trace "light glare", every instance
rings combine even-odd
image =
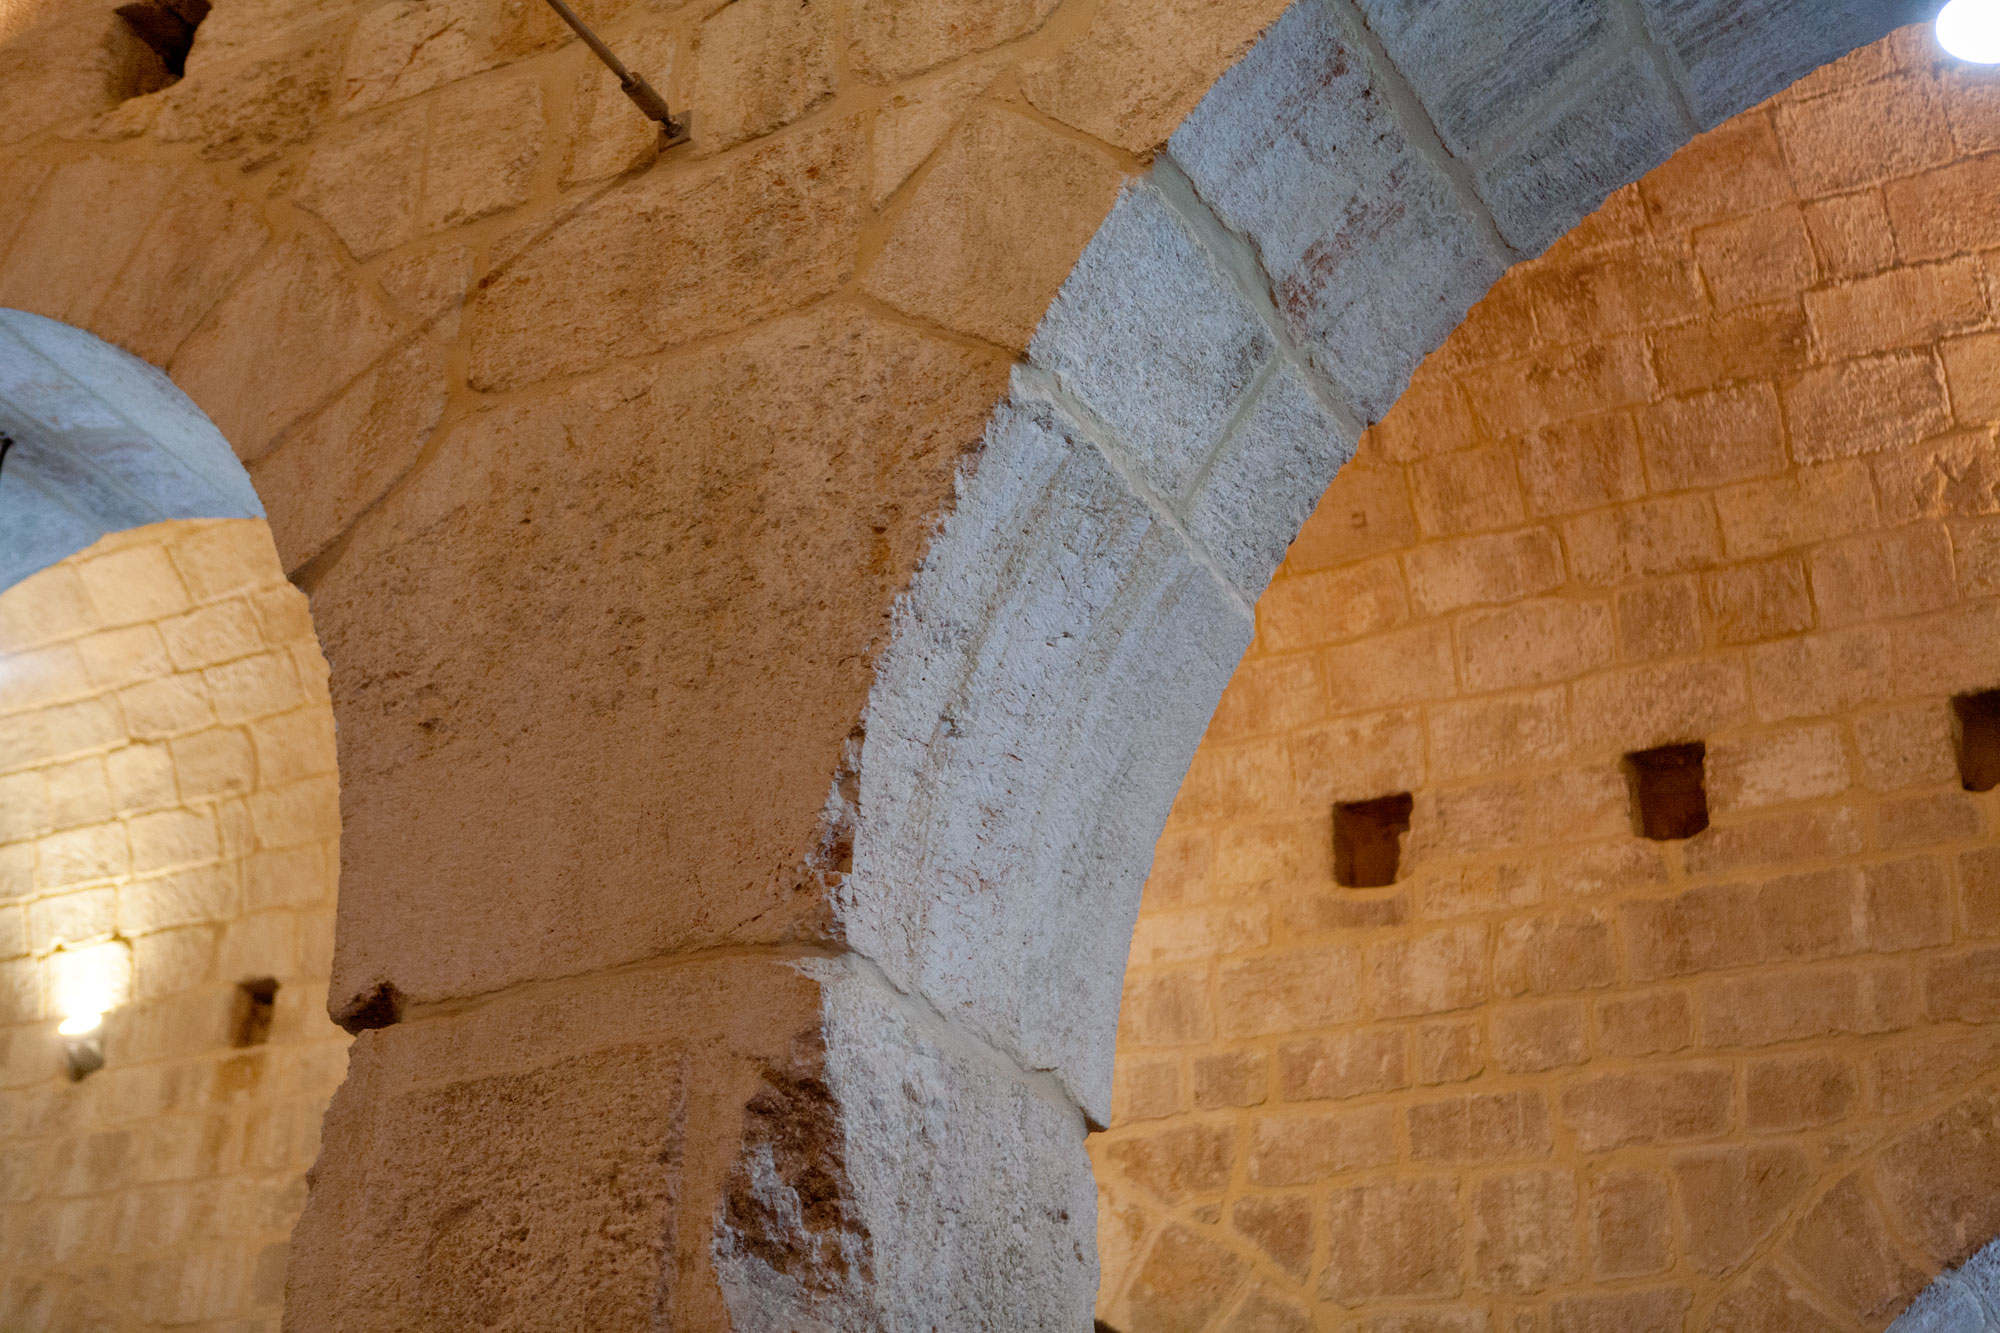
[[[2000,0],[1951,0],[1939,14],[1936,23],[1937,40],[1946,52],[1965,61],[1984,64],[2000,63]]]
[[[60,1030],[65,1036],[93,1030],[102,1015],[124,999],[130,983],[131,966],[129,946],[116,940],[78,949],[64,949],[49,957],[55,1011],[64,1021]],[[89,1025],[72,1032],[70,1024],[87,1020]]]
[[[89,1012],[76,1014],[64,1019],[59,1025],[58,1030],[59,1034],[65,1036],[81,1036],[95,1031],[102,1024],[103,1014],[98,1012]]]

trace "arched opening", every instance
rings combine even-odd
[[[2000,966],[1990,909],[2000,811],[1983,788],[1983,699],[2000,679],[2000,610],[1985,548],[2000,505],[2000,318],[1988,264],[1999,233],[1957,229],[1946,185],[1991,168],[2000,77],[1941,58],[1926,27],[1900,30],[1707,133],[1501,280],[1435,354],[1333,482],[1257,607],[1257,628],[1169,817],[1137,924],[1123,1008],[1113,1125],[1091,1148],[1103,1188],[1101,1320],[1129,1330],[1307,1329],[1334,1319],[1382,1329],[1883,1327],[2000,1229],[1992,1123]],[[1371,886],[1341,875],[1340,812],[1400,795],[1408,812],[1396,875]]]
[[[4,1044],[6,1242],[0,1249],[0,1325],[26,1330],[206,1325],[274,1318],[281,1308],[288,1243],[328,1099],[344,1074],[347,1037],[325,1017],[340,829],[327,675],[304,595],[288,583],[248,478],[210,422],[157,370],[81,331],[17,311],[0,311],[0,434],[11,442],[0,468],[0,1039]]]
[[[1644,0],[1515,14],[1481,0],[1426,7],[1302,0],[1244,53],[1275,9],[1161,4],[855,5],[588,6],[610,35],[703,92],[716,134],[665,160],[607,126],[616,91],[537,5],[372,1],[328,6],[219,5],[174,89],[39,137],[3,167],[27,205],[0,220],[0,299],[74,320],[168,365],[249,459],[336,656],[350,839],[335,989],[342,1005],[396,989],[402,1021],[363,1035],[334,1110],[291,1278],[296,1327],[399,1331],[414,1324],[1064,1326],[1086,1320],[1095,1284],[1083,1126],[1108,1119],[1119,980],[1149,854],[1201,733],[1252,632],[1251,606],[1337,464],[1488,285],[1698,131],[1913,16],[1904,4]]]

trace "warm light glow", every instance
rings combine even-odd
[[[105,1013],[125,999],[130,984],[131,958],[128,945],[113,941],[76,949],[64,949],[50,956],[49,963],[54,1010],[64,1020],[59,1030],[65,1035],[78,1035],[94,1030]]]
[[[1959,59],[1982,64],[2000,63],[2000,0],[1951,0],[1939,14],[1936,23],[1937,38],[1944,50]]]

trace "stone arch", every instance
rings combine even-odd
[[[91,545],[106,534],[176,518],[263,518],[263,510],[244,471],[213,424],[160,371],[80,330],[24,312],[0,310],[0,429],[12,441],[0,472],[10,483],[0,501],[0,590]]]
[[[313,590],[335,662],[349,845],[334,1003],[399,994],[405,1020],[358,1041],[293,1274],[297,1326],[401,1327],[413,1299],[447,1323],[491,1281],[460,1224],[518,1176],[554,1177],[540,1122],[591,1116],[645,1234],[620,1235],[594,1296],[570,1266],[602,1198],[552,1187],[510,1293],[551,1286],[584,1318],[673,1306],[688,1320],[1080,1325],[1092,1270],[1081,1124],[1106,1117],[1117,983],[1149,846],[1249,629],[1248,605],[1335,466],[1487,284],[1694,133],[1913,16],[1904,3],[1663,0],[1569,6],[1515,30],[1482,0],[1428,9],[1301,0],[1215,86],[1098,231],[993,410],[1036,281],[968,333],[965,298],[896,238],[849,253],[864,190],[848,124],[967,25],[925,26],[893,60],[865,23],[850,55],[876,100],[815,112],[820,35],[775,106],[738,98],[729,133],[648,175],[642,143],[597,177],[518,156],[557,84],[585,90],[590,69],[520,15],[471,17],[432,45],[413,5],[327,6],[296,22],[223,7],[204,24],[184,82],[9,162],[31,205],[11,223],[0,300],[78,323],[166,365],[250,461],[290,567]],[[1164,9],[1115,7],[1061,51],[1026,111],[981,111],[911,185],[1005,232],[1046,225],[1032,168],[1081,130],[1125,136],[1133,119],[1072,106],[1094,62],[1113,63]],[[1056,250],[1095,228],[1142,134],[1057,183]],[[420,203],[380,217],[342,204],[362,166],[379,167]],[[659,420],[702,423],[685,458],[659,452]],[[559,182],[569,193],[524,221],[508,213]],[[704,13],[702,41],[727,50],[730,19]],[[1202,55],[1203,82],[1239,52],[1232,42]],[[805,1178],[798,1142],[839,1169]]]

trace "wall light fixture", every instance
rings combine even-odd
[[[104,1066],[103,1017],[128,996],[131,978],[131,951],[124,941],[112,940],[77,948],[65,947],[48,957],[53,1006],[60,1019],[57,1032],[63,1039],[66,1063],[71,1080],[78,1080]]]
[[[1939,14],[1936,23],[1937,40],[1946,52],[1962,60],[1984,64],[2000,63],[2000,0],[1950,0]]]

